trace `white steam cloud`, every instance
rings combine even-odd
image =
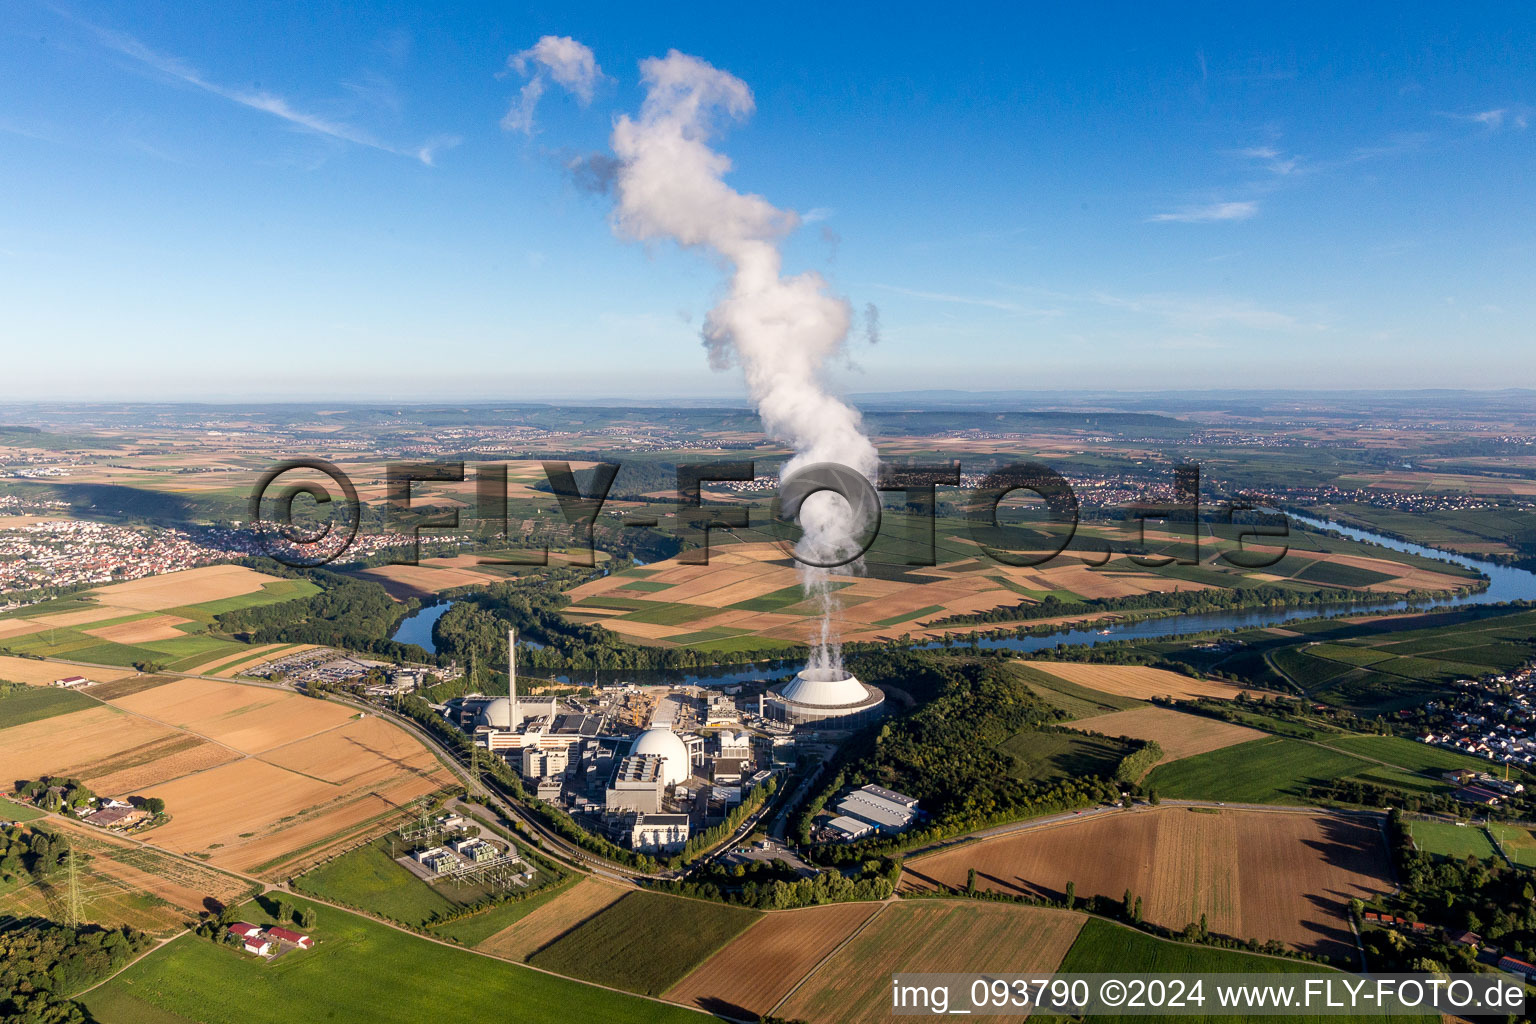
[[[619,116],[610,141],[616,157],[614,231],[635,241],[670,240],[716,253],[730,269],[728,293],[708,314],[701,333],[713,368],[740,367],[766,432],[794,448],[795,456],[781,469],[781,480],[810,463],[837,462],[872,478],[877,470],[878,453],[862,431],[859,412],[827,392],[821,380],[826,363],[842,352],[853,319],[848,301],[829,293],[827,282],[813,271],[784,277],[779,241],[802,221],[793,211],[777,209],[761,196],[741,193],[724,183],[731,161],[709,145],[721,122],[745,118],[755,109],[752,93],[744,82],[704,61],[675,51],[640,64],[647,93],[637,117]],[[832,493],[817,493],[803,502],[799,518],[803,534],[796,553],[820,563],[853,555],[863,526],[847,503]],[[802,564],[802,584],[822,602],[823,614],[812,667],[840,668],[840,650],[832,626],[833,600],[826,571]]]
[[[572,38],[548,35],[540,38],[535,45],[508,58],[508,67],[523,75],[532,74],[502,120],[503,129],[533,134],[536,107],[546,88],[546,77],[550,78],[576,96],[583,105],[589,104],[593,98],[596,87],[604,77],[592,51]]]

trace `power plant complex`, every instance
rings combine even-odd
[[[742,685],[719,688],[620,685],[594,686],[592,697],[519,696],[515,632],[509,630],[506,696],[475,695],[448,700],[440,709],[446,718],[473,734],[476,747],[516,768],[530,793],[565,810],[586,827],[638,849],[666,853],[682,848],[689,836],[721,820],[779,767],[793,760],[800,732],[844,732],[863,726],[884,713],[884,693],[843,671],[807,667],[782,685],[751,684],[758,695],[738,698]]]

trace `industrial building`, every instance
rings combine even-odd
[[[559,745],[546,748],[535,746],[524,747],[521,751],[520,768],[522,776],[529,780],[540,780],[562,775],[567,771],[570,761],[571,745]]]
[[[875,829],[867,823],[848,816],[839,816],[832,819],[826,826],[833,833],[835,838],[847,841],[856,840],[872,833]]]
[[[632,753],[621,761],[606,791],[604,807],[610,814],[627,810],[655,814],[661,811],[665,786],[664,759],[656,754]]]
[[[855,728],[873,721],[883,714],[885,698],[883,692],[840,670],[808,668],[798,673],[789,683],[770,688],[760,705],[765,718],[794,726],[814,725],[825,728]]]
[[[870,786],[851,792],[835,805],[840,815],[857,819],[883,832],[898,832],[910,826],[917,817],[916,800],[909,806],[902,802],[885,798],[870,791]]]
[[[688,840],[690,832],[690,817],[686,814],[638,813],[631,831],[631,845],[633,849],[668,853],[680,851]]]
[[[669,728],[651,728],[641,733],[635,740],[630,751],[631,756],[654,756],[663,763],[663,786],[672,786],[685,782],[692,773],[692,762],[686,745],[680,737]]]

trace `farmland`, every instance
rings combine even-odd
[[[359,908],[402,923],[419,926],[435,915],[454,909],[456,905],[390,857],[390,840],[386,837],[375,840],[312,869],[294,882],[295,888],[327,900]]]
[[[1120,761],[1133,751],[1134,746],[1113,738],[1080,735],[1065,731],[1047,730],[1028,730],[1004,740],[998,748],[1012,758],[1010,775],[1024,781],[1046,782],[1097,775],[1112,776]]]
[[[107,927],[127,925],[158,935],[169,935],[194,920],[210,898],[225,904],[250,896],[252,887],[241,879],[193,862],[189,862],[65,818],[52,818],[38,824],[48,831],[62,832],[81,858],[78,874],[83,919]],[[60,875],[0,894],[0,915],[37,916],[58,920],[66,916],[67,881]]]
[[[540,968],[647,995],[659,995],[760,917],[758,912],[724,905],[645,892],[632,892],[530,957],[528,963]]]
[[[1148,706],[1077,720],[1072,727],[1103,734],[1157,742],[1164,752],[1163,763],[1261,738],[1264,734],[1256,730],[1218,720],[1157,707]]]
[[[1203,680],[1167,670],[1143,666],[1049,661],[1024,661],[1024,666],[1085,688],[1118,697],[1146,700],[1156,697],[1172,697],[1178,699],[1192,699],[1198,697],[1232,698],[1242,691],[1240,687],[1214,680]]]
[[[1106,921],[1095,919],[1087,921],[1057,970],[1062,973],[1240,973],[1249,974],[1318,972],[1318,966],[1234,951],[1167,941]],[[1263,1022],[1282,1018],[1260,1015],[1250,1016],[1181,1014],[1178,1019],[1196,1024],[1219,1021],[1225,1024],[1241,1024],[1246,1021]],[[1287,1015],[1284,1020],[1312,1020],[1342,1024],[1385,1019],[1382,1015],[1339,1015],[1315,1016]],[[1096,1024],[1136,1024],[1146,1018],[1137,1016],[1097,1015],[1091,1018]],[[1393,1020],[1438,1021],[1439,1017],[1392,1015]]]
[[[872,1024],[890,1019],[890,976],[894,973],[995,972],[1018,973],[1055,971],[1086,919],[1066,911],[956,900],[914,900],[889,904],[846,945],[810,975],[776,1012],[778,1016],[821,1024]]]
[[[631,890],[596,878],[583,878],[572,887],[534,909],[513,924],[487,937],[476,946],[477,950],[508,959],[524,960],[622,899]]]
[[[1362,773],[1374,767],[1367,761],[1305,741],[1279,737],[1266,737],[1156,767],[1143,783],[1166,797],[1250,803],[1296,804],[1309,802],[1309,787]]]
[[[185,934],[91,993],[85,1002],[101,1024],[139,1024],[144,1021],[198,1020],[207,1024],[291,1024],[295,1021],[356,1020],[363,1007],[369,1020],[385,1024],[414,1024],[439,1017],[451,993],[453,1015],[465,1019],[494,1019],[511,1024],[541,1024],[553,1020],[576,1020],[598,1024],[695,1024],[701,1018],[684,1009],[598,989],[442,946],[331,907],[319,906],[315,950],[269,963]],[[262,925],[272,919],[253,904],[242,908],[242,918]],[[301,899],[294,899],[296,907],[311,906]]]
[[[45,774],[76,777],[104,793],[130,791],[139,783],[156,782],[231,761],[238,755],[232,750],[160,724],[93,701],[84,709],[48,719],[12,726],[0,732],[0,779],[33,779]]]
[[[1074,821],[971,844],[907,861],[903,877],[904,889],[963,888],[973,867],[979,888],[1061,899],[1070,881],[1080,896],[1099,895],[1118,900],[1126,889],[1143,898],[1145,920],[1178,930],[1207,914],[1211,931],[1239,939],[1279,940],[1297,948],[1338,956],[1352,948],[1344,909],[1350,896],[1365,898],[1390,887],[1386,851],[1375,821],[1324,814],[1160,807]],[[1116,856],[1084,857],[1083,850],[1119,850]]]
[[[21,725],[95,706],[95,702],[82,694],[71,690],[49,687],[32,687],[7,694],[0,690],[0,729]]]
[[[1088,688],[1031,667],[1023,662],[1013,662],[1008,665],[1008,672],[1023,680],[1032,692],[1072,719],[1081,719],[1144,706],[1144,702],[1131,697],[1117,696]]]
[[[1117,554],[1103,568],[1089,569],[1073,558],[1053,559],[1042,565],[1017,568],[987,556],[978,537],[964,523],[942,518],[935,526],[935,566],[909,566],[903,538],[913,528],[908,516],[891,513],[867,560],[867,575],[834,574],[836,629],[846,641],[873,641],[896,637],[933,638],[952,630],[985,627],[990,612],[996,622],[1020,619],[1005,610],[1034,605],[1023,618],[1036,623],[1060,623],[1123,614],[1084,602],[1214,590],[1245,590],[1267,585],[1299,596],[1326,590],[1357,589],[1385,593],[1462,587],[1468,580],[1452,567],[1412,564],[1345,541],[1313,535],[1298,539],[1283,568],[1252,575],[1213,561],[1197,566],[1145,567]],[[770,649],[778,645],[806,643],[818,605],[799,592],[792,562],[764,530],[739,530],[716,540],[708,565],[691,565],[674,558],[582,583],[571,590],[566,615],[574,622],[600,625],[636,643],[666,646],[688,645],[704,650]],[[1051,541],[1035,531],[998,527],[988,541],[1013,550],[1037,550]],[[1114,535],[1114,527],[1084,526],[1083,543]],[[938,625],[952,616],[981,616],[962,624]]]
[[[174,670],[189,670],[209,662],[231,658],[248,649],[244,644],[207,633],[216,614],[313,595],[319,589],[309,581],[280,579],[239,566],[213,565],[94,588],[71,598],[26,608],[27,615],[5,618],[0,633],[0,645],[18,654],[74,660],[87,663],[124,666],[140,663],[162,664]],[[78,672],[94,678],[88,670]]]
[[[802,977],[881,909],[878,903],[847,903],[768,913],[666,993],[666,998],[712,1012],[748,1019],[768,1014]]]
[[[1290,804],[1315,802],[1310,789],[1339,780],[1353,780],[1399,790],[1444,794],[1454,788],[1439,776],[1442,771],[1461,768],[1484,769],[1487,764],[1461,754],[1398,737],[1325,732],[1315,740],[1270,736],[1159,765],[1144,782],[1165,796],[1237,802]]]
[[[91,699],[87,708],[0,730],[0,778],[28,779],[47,774],[78,777],[102,794],[127,795],[147,789],[166,801],[172,819],[152,832],[153,844],[241,871],[295,870],[349,833],[393,816],[414,798],[443,788],[451,779],[426,749],[400,729],[341,707],[275,689],[193,679],[166,681],[149,678],[104,685],[100,693],[114,696],[107,704]]]

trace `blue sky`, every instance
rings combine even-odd
[[[740,76],[755,92],[756,113],[716,143],[735,163],[728,182],[807,218],[785,247],[790,269],[818,269],[856,308],[879,307],[879,343],[855,336],[834,385],[852,391],[916,388],[1495,387],[1536,384],[1536,224],[1531,177],[1536,115],[1536,15],[1517,5],[1342,13],[1328,6],[1235,16],[1227,4],[1158,15],[1130,5],[1082,13],[1057,8],[810,5],[748,16],[725,4],[645,12],[635,6],[374,4],[368,12],[289,4],[16,3],[0,19],[0,327],[8,363],[0,398],[524,398],[741,394],[736,376],[709,372],[697,331],[721,288],[721,271],[699,253],[620,242],[607,225],[611,201],[573,186],[563,161],[606,148],[614,117],[639,107],[638,61],[677,48]],[[604,75],[588,105],[551,86],[528,134],[500,126],[525,81],[506,61],[549,33],[591,46]]]

